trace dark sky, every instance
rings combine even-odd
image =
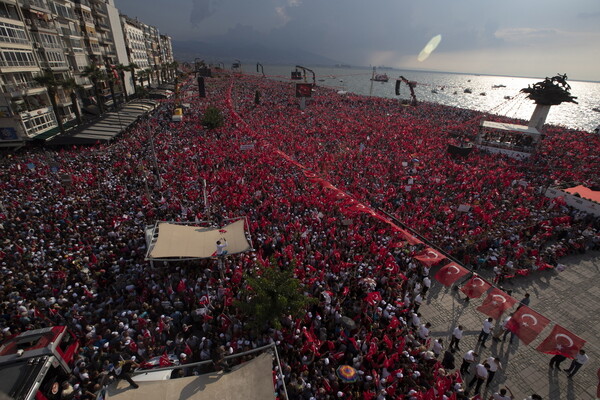
[[[547,76],[565,72],[573,79],[600,80],[600,0],[574,0],[566,1],[545,0],[310,0],[114,0],[121,12],[156,26],[175,40],[192,40],[222,43],[258,43],[279,48],[291,46],[354,65],[383,65],[401,68],[417,68],[502,75]],[[439,34],[443,37],[435,51],[424,61],[417,61],[418,54],[430,39]]]

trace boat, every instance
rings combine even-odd
[[[468,88],[466,88],[465,90],[464,88],[464,93],[470,93],[468,94],[472,93],[472,90]]]
[[[505,88],[506,86],[507,85],[500,84],[498,85],[492,85],[492,88]]]
[[[375,74],[374,77],[371,78],[372,81],[383,82],[387,82],[389,81],[389,77],[385,73],[383,74]]]
[[[480,96],[486,96],[486,92],[482,92],[481,91]]]
[[[434,93],[435,94],[439,92],[435,89],[433,89],[432,88],[431,93]]]
[[[512,99],[512,97],[507,95],[508,96],[504,96],[504,99],[508,100]]]
[[[591,111],[600,112],[600,107],[596,107],[591,109],[593,110]]]

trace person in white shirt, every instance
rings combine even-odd
[[[495,392],[489,399],[490,400],[510,400],[514,399],[514,396],[511,390],[507,387],[506,388],[500,389],[500,391],[499,392]],[[510,393],[510,396],[508,395],[507,394],[507,389]]]
[[[441,339],[437,339],[436,341],[435,339],[433,346],[432,345],[432,350],[436,358],[440,356],[442,349],[443,351],[443,340]]]
[[[223,256],[227,254],[227,251],[223,249],[226,247],[227,247],[227,243],[226,239],[223,238],[223,242],[220,241],[220,240],[216,242],[216,248],[217,246],[216,255],[219,256]]]
[[[584,350],[580,350],[576,357],[573,360],[569,368],[568,369],[564,369],[568,374],[568,378],[572,378],[575,374],[589,359]]]
[[[461,364],[460,371],[463,375],[467,375],[469,372],[469,368],[472,363],[474,363],[478,355],[474,350],[468,350],[463,357],[463,363]]]
[[[425,342],[428,338],[430,333],[431,322],[430,324],[429,322],[425,324],[421,324],[418,334],[420,339]]]
[[[485,343],[491,332],[493,325],[493,317],[492,319],[491,317],[484,321],[483,326],[478,338],[477,343],[481,342],[481,347],[486,347]]]
[[[414,312],[417,312],[422,303],[423,299],[421,295],[422,294],[417,294],[414,300],[414,304],[413,309]]]
[[[423,278],[422,283],[423,286],[422,293],[424,296],[430,288],[431,286],[431,279],[427,276]]]
[[[468,385],[468,391],[476,383],[475,393],[479,395],[482,384],[487,380],[488,376],[489,365],[487,363],[483,364],[479,363],[476,367],[475,371],[475,375]]]
[[[489,386],[491,381],[493,380],[495,374],[498,370],[502,369],[501,361],[500,358],[496,357],[491,357],[487,358],[486,363],[490,366],[488,372],[488,377],[486,382],[486,386]]]
[[[454,348],[457,350],[460,350],[459,345],[459,343],[462,338],[464,330],[463,329],[462,325],[459,325],[459,326],[455,328],[452,334],[452,337],[450,342],[449,347],[450,350]]]

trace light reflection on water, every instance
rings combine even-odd
[[[413,71],[379,70],[378,73],[386,73],[390,78],[387,83],[373,82],[373,95],[379,97],[409,99],[409,89],[402,84],[400,97],[395,95],[395,82],[399,75],[418,83],[415,92],[418,100],[440,103],[446,105],[488,112],[528,121],[536,105],[530,100],[525,99],[523,94],[519,94],[519,90],[541,80],[540,78],[527,78]],[[579,104],[567,103],[552,107],[547,119],[547,123],[588,131],[595,129],[600,123],[600,112],[594,112],[592,108],[600,108],[600,83],[594,82],[568,81],[572,88],[570,93],[577,98]],[[350,68],[309,67],[315,72],[318,86],[332,87],[368,96],[371,86],[370,78],[372,71],[368,69]],[[263,70],[268,77],[289,79],[293,66],[273,66],[266,65]],[[466,88],[472,89],[472,94],[464,93]],[[503,85],[507,87],[491,88],[495,85]],[[510,96],[512,100],[506,100],[504,96]],[[432,93],[433,89],[438,93]],[[485,92],[485,96],[479,94]]]

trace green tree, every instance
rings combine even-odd
[[[105,78],[104,74],[97,65],[93,64],[85,67],[82,72],[82,75],[88,78],[91,82],[93,86],[94,92],[95,97],[101,114],[103,114],[105,110],[101,95],[100,94],[100,84]]]
[[[51,70],[46,70],[43,75],[38,76],[33,78],[36,82],[42,85],[46,88],[58,125],[61,134],[64,133],[64,128],[62,120],[59,114],[59,112],[56,98],[58,90],[61,86],[61,82],[57,80]]]
[[[125,80],[125,72],[130,72],[131,70],[130,66],[127,66],[122,64],[118,64],[116,67],[117,72],[118,71],[120,79],[122,91],[126,102],[130,101],[129,100],[128,94],[126,89]]]
[[[224,118],[220,110],[213,106],[209,106],[206,110],[202,120],[202,125],[210,130],[218,128],[224,126]]]
[[[300,281],[293,277],[292,270],[282,270],[271,265],[260,269],[256,276],[245,275],[246,286],[241,291],[241,300],[234,302],[235,306],[248,317],[250,326],[259,331],[272,327],[277,329],[281,329],[281,318],[290,315],[294,317],[299,317],[305,313],[308,306],[315,303],[317,299],[307,296],[303,293]]]
[[[76,91],[83,87],[77,84],[74,78],[66,78],[62,83],[63,89],[69,92],[74,112],[75,112],[77,124],[81,124],[82,120],[81,113],[79,107],[78,99]]]

